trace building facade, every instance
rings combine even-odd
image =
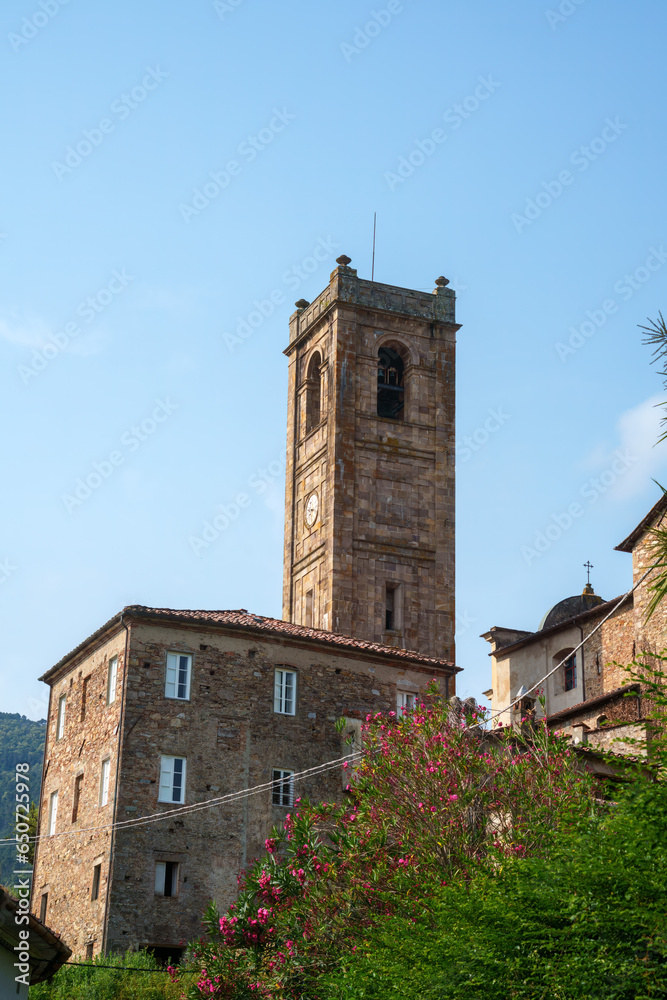
[[[630,596],[604,601],[587,584],[582,595],[564,599],[549,611],[536,632],[494,627],[482,636],[492,645],[492,688],[486,694],[491,698],[493,714],[500,713],[495,723],[506,725],[516,724],[528,711],[543,714],[534,693],[511,709],[507,708],[523,689],[527,691],[562,661],[563,665],[541,685],[548,724],[571,735],[574,741],[605,749],[636,751],[636,743],[623,744],[623,739],[647,741],[647,717],[651,708],[641,684],[632,682],[624,668],[635,659],[648,664],[655,664],[655,655],[667,651],[667,609],[661,605],[647,622],[651,582],[655,575],[651,572]],[[653,563],[654,529],[662,524],[667,512],[667,499],[663,496],[634,530],[616,549],[632,555],[632,584],[637,583]],[[575,652],[576,647],[601,623],[601,627]]]
[[[438,278],[433,294],[360,279],[344,255],[331,275],[329,284],[311,304],[301,299],[290,321],[287,450],[283,616],[284,620],[454,661],[454,556],[455,332],[455,295],[445,278]]]
[[[133,606],[123,610],[42,677],[51,688],[33,889],[33,911],[60,933],[77,956],[149,946],[159,957],[177,959],[185,944],[202,933],[201,917],[211,898],[224,908],[235,898],[238,872],[262,850],[271,826],[281,823],[297,795],[330,801],[344,797],[341,765],[321,774],[294,780],[294,774],[349,754],[346,734],[358,739],[362,719],[370,712],[403,711],[435,676],[444,694],[453,694],[456,669],[451,663],[416,653],[239,612],[177,611]],[[250,795],[209,805],[210,801],[244,789],[258,789]],[[334,723],[346,717],[347,728],[341,736]]]

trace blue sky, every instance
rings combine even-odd
[[[458,582],[460,691],[478,696],[490,683],[487,644],[477,636],[494,624],[534,629],[548,606],[582,589],[588,558],[596,590],[608,599],[630,583],[630,557],[613,551],[659,495],[651,477],[666,480],[667,445],[654,449],[661,387],[636,326],[667,307],[667,231],[664,200],[666,8],[655,0],[631,7],[617,0],[466,2],[340,0],[335,4],[254,0],[141,1],[7,0],[0,15],[4,182],[0,193],[0,342],[4,415],[0,607],[2,611],[0,709],[43,717],[47,690],[35,678],[127,603],[198,608],[242,608],[280,616],[287,320],[295,299],[317,295],[340,253],[347,252],[362,277],[370,277],[373,211],[378,212],[377,280],[428,290],[442,273],[458,291]],[[209,547],[195,555],[188,539],[241,491],[252,501]],[[272,296],[281,303],[240,343],[234,343],[240,322]],[[77,481],[97,472],[100,486],[76,498]],[[325,260],[309,273],[302,266],[318,245]]]

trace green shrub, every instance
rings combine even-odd
[[[177,1000],[183,991],[173,982],[167,971],[128,971],[120,967],[128,967],[132,970],[147,970],[156,969],[155,957],[144,951],[109,955],[99,955],[93,960],[82,965],[69,965],[62,967],[50,981],[30,988],[30,1000]],[[83,962],[82,958],[71,961]],[[115,969],[103,968],[114,965]]]

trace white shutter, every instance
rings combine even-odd
[[[285,714],[294,715],[295,674],[290,671],[284,671],[284,710]]]
[[[109,786],[110,766],[110,760],[108,759],[102,762],[100,789],[100,806],[105,806],[108,801]]]
[[[64,695],[60,697],[58,705],[57,739],[61,739],[64,735],[66,702],[66,696]]]
[[[274,712],[283,713],[283,707],[282,703],[283,697],[283,671],[276,669],[275,672],[274,697]]]
[[[171,698],[175,698],[177,694],[178,664],[178,654],[168,653],[167,658],[165,696]]]
[[[107,700],[108,704],[112,704],[115,700],[116,696],[117,672],[117,667],[118,661],[116,655],[109,661],[108,676],[108,683]]]
[[[56,791],[51,794],[50,798],[49,821],[49,830],[48,828],[49,835],[54,835],[56,828],[58,802],[58,791]]]
[[[165,802],[171,802],[173,799],[173,764],[174,758],[169,756],[162,756],[160,767],[160,780],[158,801]]]
[[[155,869],[155,892],[164,896],[165,890],[166,863],[157,861]]]

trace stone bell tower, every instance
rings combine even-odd
[[[327,286],[311,304],[301,299],[290,319],[287,454],[283,618],[291,622],[454,660],[455,506],[455,334],[455,294],[445,278],[438,278],[433,294],[360,279],[347,256],[341,256]]]

